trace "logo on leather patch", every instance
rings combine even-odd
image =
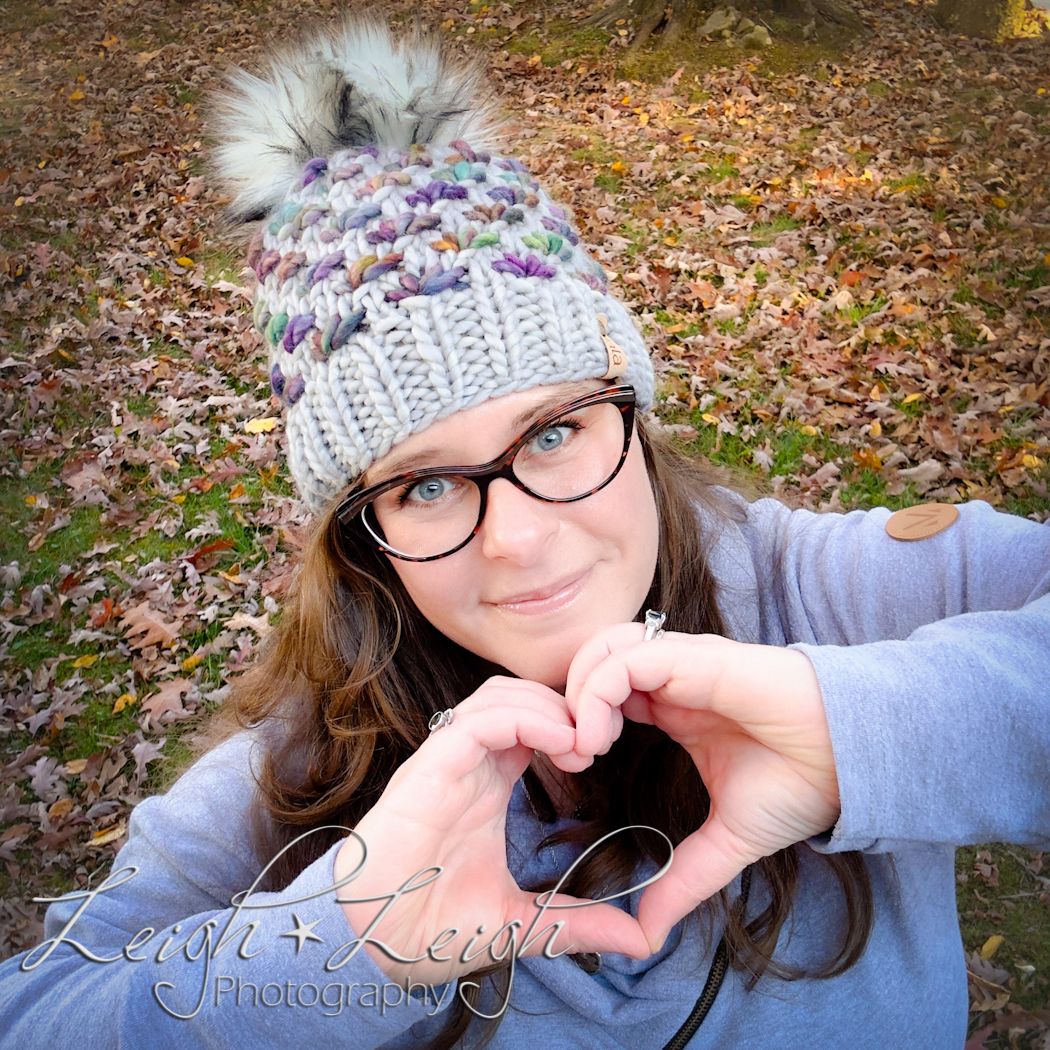
[[[886,523],[886,531],[892,538],[905,541],[929,538],[945,530],[955,522],[959,515],[957,507],[950,504],[932,503],[903,509],[892,514]]]
[[[607,333],[607,318],[603,315],[595,316],[601,328],[601,337],[608,356],[609,366],[602,378],[607,379],[617,378],[626,372],[628,365],[627,354]]]

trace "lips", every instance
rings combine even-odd
[[[571,573],[551,583],[529,591],[516,594],[487,603],[498,609],[510,612],[535,613],[555,611],[572,603],[584,589],[592,570],[588,569]]]

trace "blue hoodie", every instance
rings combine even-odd
[[[822,515],[726,496],[736,509],[726,520],[703,517],[722,610],[733,638],[803,650],[817,671],[831,731],[843,807],[834,829],[799,846],[800,888],[774,957],[782,962],[814,969],[826,961],[843,922],[840,892],[818,853],[863,850],[874,888],[876,921],[862,960],[839,978],[785,981],[766,976],[750,991],[732,970],[690,1047],[882,1048],[913,1045],[958,1050],[965,1041],[968,996],[955,903],[954,847],[997,839],[1050,849],[1050,527],[969,503],[946,532],[906,543],[886,535],[887,510]],[[353,1049],[422,1047],[445,1023],[456,985],[406,989],[392,982],[362,950],[326,971],[355,938],[331,890],[336,845],[279,893],[252,894],[253,911],[232,909],[231,896],[252,886],[262,867],[249,846],[248,815],[255,787],[250,765],[260,743],[245,732],[200,759],[165,795],[144,800],[132,814],[129,839],[94,896],[64,899],[49,908],[43,945],[0,966],[2,1047],[153,1048],[327,1046]],[[710,968],[714,946],[692,918],[676,927],[661,951],[644,962],[607,954],[597,974],[587,974],[569,958],[518,960],[510,1003],[492,1047],[661,1049],[689,1015]],[[558,876],[572,863],[574,847],[535,848],[552,826],[539,824],[519,783],[507,814],[509,868],[521,885]],[[755,916],[765,904],[764,886],[756,879],[748,909]],[[995,776],[974,777],[992,758]]]

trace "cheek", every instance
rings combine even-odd
[[[390,562],[401,581],[409,597],[421,614],[434,626],[445,633],[456,609],[464,606],[466,576],[447,560],[425,563],[413,563],[391,558]]]
[[[634,592],[640,591],[639,601],[643,600],[651,585],[656,567],[659,545],[659,521],[654,494],[640,447],[636,440],[623,469],[624,485],[616,493],[616,505],[607,511],[621,522],[619,544],[631,572]]]

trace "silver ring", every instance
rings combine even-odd
[[[447,726],[453,721],[454,713],[453,709],[446,709],[442,711],[434,714],[429,721],[428,727],[431,734]]]
[[[661,638],[664,634],[663,625],[666,619],[665,613],[653,610],[647,610],[645,614],[645,632],[643,641],[652,641]]]

